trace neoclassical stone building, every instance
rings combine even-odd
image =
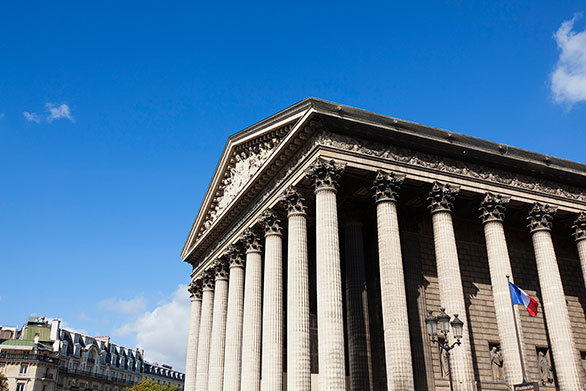
[[[181,254],[193,267],[189,289],[192,297],[185,383],[185,391],[222,390],[448,390],[446,359],[426,334],[425,319],[429,311],[445,310],[465,321],[463,343],[452,351],[451,364],[455,390],[503,390],[522,382],[521,357],[526,365],[528,380],[541,383],[541,389],[586,390],[585,370],[586,352],[586,165],[564,160],[311,98],[288,108],[230,137]],[[511,309],[507,276],[539,301],[539,315],[531,318],[524,308]],[[513,318],[518,319],[523,349],[518,349]]]

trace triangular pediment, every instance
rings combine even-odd
[[[190,251],[208,231],[212,229],[216,222],[246,187],[251,180],[276,151],[284,139],[308,110],[305,100],[261,122],[230,137],[227,142],[209,187],[181,254],[184,259],[188,256]]]

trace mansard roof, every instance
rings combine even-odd
[[[299,147],[304,139],[303,134],[311,124],[318,121],[327,131],[427,153],[539,178],[562,184],[584,188],[586,183],[586,165],[440,129],[314,98],[307,98],[268,118],[229,137],[180,256],[186,261],[195,264],[195,248],[208,246],[213,239],[205,240],[213,231],[226,229],[227,224],[220,221],[235,215],[235,205],[252,201],[253,195],[245,197],[245,193],[262,191],[263,186],[268,182],[263,176],[271,176],[279,170],[288,156],[286,152]],[[495,127],[504,125],[495,120]],[[245,168],[243,172],[239,172],[239,165]]]

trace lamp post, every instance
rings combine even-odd
[[[464,324],[460,318],[459,320],[458,314],[454,314],[454,319],[450,322],[450,316],[446,313],[444,308],[441,308],[439,316],[434,316],[432,311],[429,311],[428,315],[425,320],[428,335],[429,335],[432,343],[438,343],[440,350],[445,352],[448,368],[448,373],[450,388],[451,391],[453,391],[453,387],[450,358],[450,351],[456,346],[461,344],[461,340],[463,333],[463,328]],[[447,340],[448,334],[450,331],[450,324],[452,329],[454,337],[457,340],[450,345]],[[438,339],[438,331],[443,336],[443,340]]]

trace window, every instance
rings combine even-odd
[[[27,372],[28,365],[24,364],[22,364],[20,368],[20,374],[26,374]]]
[[[25,383],[17,383],[16,391],[24,391]]]

